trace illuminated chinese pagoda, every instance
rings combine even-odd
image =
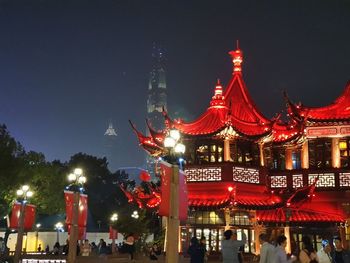
[[[181,243],[183,248],[188,246],[189,239],[193,236],[205,236],[212,251],[219,251],[224,229],[237,228],[239,238],[243,231],[250,239],[243,251],[258,254],[260,250],[258,239],[259,233],[268,232],[272,238],[283,232],[291,242],[287,246],[288,252],[297,250],[300,244],[302,234],[312,235],[314,244],[319,250],[322,238],[329,238],[335,234],[340,234],[343,238],[345,247],[350,237],[349,227],[350,218],[350,84],[347,85],[342,95],[326,107],[314,108],[294,103],[284,94],[288,113],[287,122],[278,117],[270,120],[259,111],[249,93],[242,74],[243,52],[239,49],[229,52],[233,63],[232,77],[226,88],[218,80],[214,89],[214,93],[205,112],[192,122],[185,122],[180,119],[174,120],[167,114],[166,110],[163,111],[165,130],[158,131],[149,126],[149,136],[145,136],[133,127],[141,145],[151,156],[164,156],[163,140],[170,129],[178,129],[187,149],[185,154],[189,207],[187,222],[182,222]]]

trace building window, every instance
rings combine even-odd
[[[341,139],[339,142],[339,146],[341,162],[341,167],[346,168],[350,167],[350,138],[348,137],[349,138]]]
[[[249,141],[238,140],[234,140],[230,145],[230,152],[232,161],[235,163],[251,166],[258,166],[259,164],[259,149],[257,144]]]
[[[310,168],[327,168],[331,167],[332,163],[331,154],[331,139],[325,138],[319,138],[321,139],[317,139],[309,140],[309,162]]]
[[[202,224],[207,225],[216,224],[223,225],[224,223],[224,216],[222,211],[192,211],[194,212],[190,212],[188,216],[188,223],[191,224]]]
[[[212,143],[214,144],[203,144],[198,146],[196,151],[197,155],[197,159],[199,164],[206,163],[212,163],[223,162],[223,145],[221,144],[216,144]]]
[[[293,169],[301,169],[301,151],[299,150],[293,150],[292,155],[292,163]]]
[[[250,225],[249,217],[249,213],[245,212],[235,211],[234,210],[231,214],[230,218],[231,220],[230,224],[233,225],[237,226]]]
[[[273,159],[272,165],[272,169],[285,170],[285,152],[284,148],[274,148],[272,151],[272,161]]]

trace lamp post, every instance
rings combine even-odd
[[[19,200],[20,198],[21,207],[19,217],[19,221],[17,237],[17,241],[15,249],[14,262],[15,263],[19,263],[22,251],[23,241],[24,228],[25,214],[25,210],[26,204],[28,199],[33,196],[33,192],[29,190],[31,188],[27,185],[23,185],[21,188],[16,191],[16,193],[18,197]]]
[[[72,224],[70,229],[69,244],[68,257],[67,259],[68,263],[75,263],[76,261],[76,256],[78,236],[78,223],[79,207],[80,193],[83,189],[82,187],[85,182],[86,184],[86,178],[83,174],[83,170],[80,168],[76,168],[72,174],[71,172],[68,176],[68,181],[71,182],[70,188],[74,193],[73,199],[72,218]]]
[[[117,213],[113,213],[110,219],[112,226],[111,225],[112,237],[112,253],[113,255],[116,251],[115,237],[115,233],[113,227],[114,223],[118,220],[118,215]]]
[[[166,240],[166,263],[178,263],[179,261],[178,244],[179,246],[179,228],[180,224],[179,215],[179,170],[178,159],[180,155],[184,154],[185,150],[185,145],[180,142],[181,136],[178,130],[173,129],[169,131],[169,135],[164,139],[164,146],[168,151],[167,161],[171,164],[170,187],[170,198],[169,215],[167,219]]]
[[[41,226],[40,222],[39,224],[38,222],[36,225],[36,233],[35,238],[36,236],[35,243],[35,248],[34,246],[35,251],[38,251],[38,245],[39,229]]]
[[[63,224],[61,222],[57,222],[55,225],[55,228],[57,232],[56,242],[60,243],[59,242],[59,231],[60,233],[63,229]]]

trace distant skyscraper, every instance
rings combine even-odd
[[[166,80],[164,52],[160,47],[155,44],[153,45],[152,60],[152,69],[150,73],[148,90],[147,109],[147,117],[150,121],[153,128],[157,130],[163,129],[164,125],[164,120],[162,115],[162,111],[163,107],[167,108]]]
[[[148,118],[152,128],[156,130],[160,130],[164,128],[164,119],[162,115],[163,107],[167,110],[167,99],[166,80],[165,61],[164,52],[162,48],[154,43],[153,45],[152,58],[152,69],[150,73],[149,80],[148,92],[147,105],[147,118]],[[154,166],[155,160],[151,157],[147,155],[146,159],[147,163],[147,168],[150,173],[154,174]]]
[[[116,150],[115,148],[116,144],[117,134],[116,130],[113,126],[112,122],[109,122],[109,125],[107,129],[104,134],[105,155],[106,159],[107,158],[109,165],[110,168],[114,168],[115,164],[115,154],[114,154]]]

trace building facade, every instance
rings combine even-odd
[[[293,103],[285,93],[285,99],[288,115],[285,121],[278,117],[271,119],[265,117],[256,106],[249,93],[242,75],[243,52],[239,49],[229,53],[233,63],[232,77],[225,89],[218,81],[206,111],[193,122],[174,121],[164,110],[165,130],[159,131],[150,129],[149,136],[144,136],[136,130],[140,145],[153,156],[164,156],[163,140],[171,128],[179,130],[186,148],[185,154],[189,208],[187,222],[182,222],[180,239],[182,247],[188,247],[189,239],[193,236],[205,236],[212,251],[220,251],[220,245],[224,230],[230,228],[237,229],[239,239],[243,232],[249,239],[243,251],[259,255],[260,248],[258,240],[259,233],[268,232],[272,239],[283,232],[289,240],[287,252],[296,252],[300,247],[302,234],[306,234],[311,236],[315,246],[320,249],[322,238],[330,238],[335,234],[342,235],[344,246],[348,246],[350,235],[348,224],[350,223],[350,83],[334,102],[327,106],[315,108]]]

